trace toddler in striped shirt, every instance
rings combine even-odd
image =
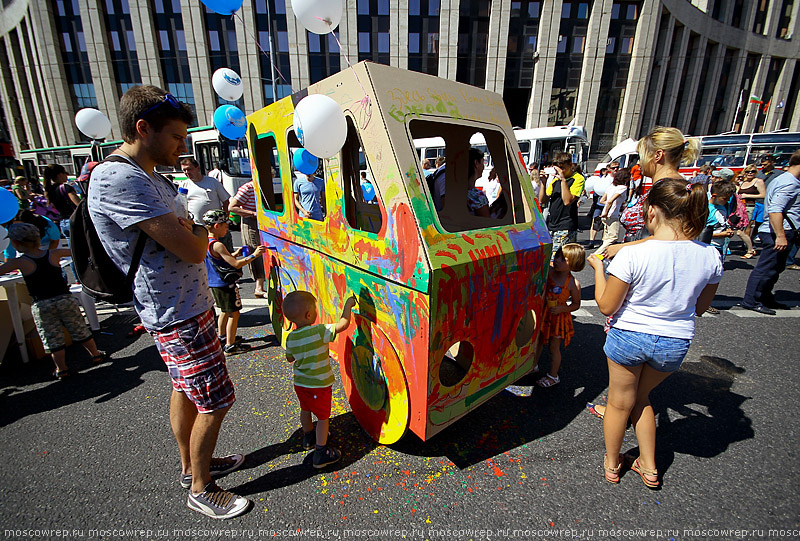
[[[316,298],[311,293],[304,291],[297,291],[287,294],[283,301],[283,313],[286,318],[296,325],[296,329],[290,332],[286,341],[286,359],[293,364],[294,388],[299,400],[301,409],[301,423],[303,431],[303,447],[308,450],[315,448],[312,467],[320,469],[341,459],[341,451],[327,445],[332,393],[334,378],[330,363],[329,343],[335,339],[336,335],[344,331],[349,327],[351,319],[351,311],[356,301],[354,296],[350,296],[345,303],[341,317],[336,324],[315,324],[317,317]],[[316,431],[312,419],[312,412],[317,418]]]

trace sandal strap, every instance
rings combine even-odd
[[[648,469],[641,466],[638,457],[634,462],[633,469],[639,473],[643,475],[647,475],[651,476],[658,477],[658,472],[654,469]]]
[[[619,474],[622,468],[623,460],[621,455],[620,454],[620,459],[618,465],[615,467],[610,467],[606,465],[607,455],[604,455],[604,469],[609,473],[615,474]]]

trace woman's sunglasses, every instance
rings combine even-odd
[[[168,93],[164,95],[163,99],[153,106],[149,108],[139,115],[138,119],[141,119],[149,113],[163,105],[165,103],[167,103],[175,109],[180,109],[181,106],[179,102],[172,94]]]

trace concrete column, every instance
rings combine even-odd
[[[164,83],[163,70],[159,59],[160,41],[156,33],[156,28],[153,22],[154,20],[153,6],[151,2],[129,2],[131,21],[135,38],[138,59],[142,80],[142,84],[163,87]]]
[[[777,32],[777,26],[781,15],[780,8],[782,4],[781,0],[771,0],[771,4],[769,7],[764,25],[764,35],[771,39],[775,37]]]
[[[528,128],[543,127],[548,125],[553,80],[553,76],[560,30],[562,4],[562,0],[554,0],[541,4],[539,31],[537,39],[537,50],[534,54],[535,62],[533,75],[531,99],[528,105],[528,111],[525,126]]]
[[[785,107],[779,109],[777,106],[781,100],[785,101],[790,98],[788,95],[796,64],[796,59],[786,59],[771,98],[771,103],[767,113],[764,131],[772,131],[780,127],[780,123],[784,113]]]
[[[35,109],[32,103],[32,98],[25,68],[25,60],[20,49],[19,32],[19,26],[6,36],[9,65],[10,70],[12,74],[13,90],[18,99],[18,105],[26,139],[32,147],[37,148],[42,146],[42,140],[39,133]]]
[[[600,90],[609,30],[613,0],[596,0],[590,16],[585,46],[575,114],[576,124],[584,126],[590,139],[594,128],[598,98]]]
[[[651,106],[643,113],[641,124],[643,131],[648,131],[658,123],[659,114],[663,101],[663,95],[668,66],[673,47],[673,39],[675,35],[675,19],[670,14],[667,25],[663,31],[659,30],[657,43],[654,58],[654,70],[651,74],[645,105]]]
[[[120,99],[119,88],[110,58],[109,42],[105,20],[103,16],[105,5],[96,0],[78,0],[81,14],[91,74],[97,101],[98,109],[104,112],[110,119],[112,129],[109,140],[122,138],[118,118],[118,104]],[[120,40],[125,41],[125,36],[120,34]]]
[[[691,3],[698,9],[704,13],[708,13],[708,6],[709,0],[691,0]]]
[[[641,119],[653,58],[655,53],[654,49],[661,13],[660,0],[644,0],[638,21],[634,41],[634,47],[616,135],[616,142],[620,142],[628,137],[639,138]]]
[[[698,88],[705,74],[702,70],[707,44],[707,38],[703,36],[697,36],[694,49],[688,52],[690,62],[686,79],[683,83],[683,91],[682,102],[677,124],[675,127],[679,128],[684,133],[688,132],[693,113]]]
[[[396,2],[390,8],[390,34],[391,38],[390,51],[390,65],[402,68],[407,70],[408,64],[408,23],[409,11],[407,2]]]
[[[346,0],[341,20],[338,29],[340,33],[341,50],[340,57],[340,65],[344,69],[348,64],[348,58],[354,65],[358,60],[358,43],[357,20],[357,0]]]
[[[289,48],[289,54],[292,86],[295,92],[310,85],[310,71],[308,61],[308,42],[306,33],[307,31],[302,25],[294,14],[290,2],[285,2]]]
[[[258,38],[253,0],[245,0],[234,19],[237,38],[237,45],[240,64],[240,74],[244,88],[243,103],[244,111],[248,114],[263,108],[266,104],[264,96],[264,85],[269,83],[272,73],[261,74],[261,51],[253,40]],[[269,53],[269,49],[265,48],[265,52]]]
[[[49,120],[49,106],[45,94],[35,90],[44,86],[40,83],[42,79],[33,53],[36,49],[30,30],[29,22],[26,17],[15,27],[22,60],[27,89],[30,93],[28,107],[33,113],[36,120],[35,129],[40,139],[39,144],[43,146],[50,146],[54,141]]]
[[[690,34],[690,30],[685,26],[677,30],[676,42],[673,45],[669,68],[664,83],[664,92],[662,96],[662,101],[660,113],[658,118],[661,125],[671,125],[680,89],[684,82],[682,78],[684,67],[686,60]]]
[[[439,63],[438,76],[444,78],[455,81],[457,70],[458,36],[458,31],[460,0],[441,0],[440,11],[440,20]]]
[[[495,0],[491,7],[487,58],[486,89],[503,94],[505,82],[506,61],[508,46],[509,15],[511,10],[511,0]]]
[[[699,111],[695,129],[696,133],[701,134],[707,133],[710,122],[711,116],[714,112],[714,105],[716,97],[716,90],[721,74],[724,62],[724,46],[720,44],[715,44],[712,49],[707,49],[711,51],[711,60],[709,64],[708,70],[706,87],[708,90],[704,92]]]
[[[217,106],[217,97],[211,84],[212,73],[210,65],[207,28],[205,22],[205,5],[191,0],[181,0],[181,9],[190,75],[198,126],[213,125],[213,113]],[[220,40],[225,39],[221,35]]]
[[[33,34],[37,46],[34,53],[43,73],[44,83],[41,87],[48,98],[50,108],[48,112],[48,120],[55,134],[55,143],[61,145],[72,144],[76,139],[77,134],[74,125],[74,113],[72,109],[71,91],[68,86],[65,72],[60,53],[62,45],[58,40],[59,35],[56,31],[53,13],[53,4],[45,2],[32,2],[29,7],[31,15],[30,21]]]
[[[755,95],[762,99],[766,80],[772,58],[770,55],[763,55],[760,60],[752,84],[750,88],[745,88],[745,95],[744,100],[746,104],[746,113],[744,118],[741,133],[750,133],[754,130],[758,113],[763,105],[757,104],[749,104],[750,95]]]

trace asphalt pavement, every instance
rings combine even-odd
[[[289,369],[273,337],[264,300],[252,298],[252,281],[242,283],[245,304],[239,330],[253,349],[227,361],[238,395],[219,436],[218,454],[246,453],[244,468],[221,479],[219,484],[255,501],[247,515],[228,521],[214,521],[186,508],[186,491],[178,486],[179,458],[168,420],[169,378],[150,336],[126,337],[137,320],[133,311],[101,307],[102,332],[96,334],[99,346],[113,354],[113,362],[92,367],[87,353],[72,347],[67,362],[80,373],[68,381],[53,381],[47,359],[22,366],[12,350],[0,369],[1,538],[194,539],[272,538],[319,539],[471,539],[607,537],[617,539],[787,539],[800,537],[798,453],[798,335],[800,331],[800,271],[785,270],[776,287],[777,299],[793,307],[770,317],[736,308],[754,260],[741,259],[742,250],[736,242],[714,304],[722,313],[697,319],[697,336],[681,369],[652,393],[658,417],[658,466],[664,477],[661,491],[648,490],[635,473],[627,472],[617,487],[603,480],[603,423],[585,411],[586,401],[602,400],[607,391],[607,365],[602,351],[604,318],[593,304],[593,279],[589,268],[578,274],[586,302],[575,318],[575,338],[564,354],[560,385],[550,389],[529,388],[530,397],[503,392],[426,443],[410,434],[393,446],[377,445],[366,436],[351,413],[337,374],[330,441],[343,450],[343,461],[320,472],[311,467],[311,454],[300,449],[299,410]],[[637,450],[635,437],[629,429],[622,451]]]

